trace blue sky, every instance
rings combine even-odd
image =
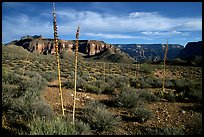
[[[149,44],[153,43],[155,44],[166,43],[167,39],[170,44],[180,44],[184,46],[191,41],[198,41],[202,40],[202,2],[55,2],[58,31],[59,39],[70,40],[75,39],[75,35],[78,23],[80,26],[80,32],[79,39],[100,40],[110,44],[118,44],[116,43],[125,44]],[[46,38],[53,38],[53,18],[52,14],[53,2],[2,2],[2,42],[5,43],[18,39],[26,35],[41,35]]]

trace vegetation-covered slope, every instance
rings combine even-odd
[[[77,134],[79,135],[88,134],[136,135],[179,135],[183,134],[190,135],[194,134],[199,135],[202,133],[202,67],[178,66],[166,65],[166,76],[164,97],[161,97],[160,91],[162,90],[162,65],[140,64],[142,65],[132,64],[103,62],[87,61],[81,56],[78,63],[77,91],[76,114],[76,121],[75,126],[71,123],[73,100],[73,93],[74,65],[73,54],[69,57],[62,57],[60,62],[63,96],[65,108],[65,117],[62,116],[59,92],[57,78],[57,68],[55,56],[31,53],[21,47],[15,46],[2,46],[2,129],[4,134],[34,134],[41,135],[53,134],[55,135],[62,134],[66,135],[71,134]]]

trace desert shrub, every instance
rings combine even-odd
[[[120,118],[115,116],[109,111],[106,109],[105,105],[102,104],[98,102],[94,101],[91,101],[86,104],[84,112],[83,119],[85,122],[89,123],[90,126],[92,130],[94,130],[100,134],[105,134],[109,132],[114,132],[114,131],[118,126],[120,122]]]
[[[148,88],[149,87],[149,83],[146,82],[145,79],[146,78],[140,77],[139,76],[138,81],[139,86],[137,87],[144,88]]]
[[[86,81],[90,81],[90,74],[87,72],[83,72],[82,70],[81,74],[81,78],[85,80]]]
[[[177,90],[183,90],[184,88],[185,83],[185,79],[179,79],[175,80],[171,80],[171,81],[173,85],[172,89],[173,88]]]
[[[147,78],[146,76],[144,80],[145,82],[148,86],[148,87],[152,87],[152,86],[154,83],[154,79],[153,78],[148,76]]]
[[[141,98],[148,102],[153,102],[158,100],[158,97],[154,94],[147,91],[142,91],[139,96]]]
[[[21,81],[22,77],[21,75],[14,73],[8,73],[7,75],[5,72],[2,78],[2,83],[15,84],[17,84]]]
[[[166,99],[171,102],[175,102],[176,100],[176,95],[172,92],[167,92],[169,93],[165,93],[163,97],[165,99]]]
[[[116,86],[115,87],[120,89],[128,85],[129,85],[129,78],[125,76],[121,76],[117,75],[114,79],[114,80],[116,84]]]
[[[66,51],[62,51],[59,56],[60,56],[61,59],[69,59],[69,55],[70,56],[68,52]]]
[[[47,71],[43,72],[42,72],[41,76],[42,74],[42,78],[43,76],[48,82],[49,80],[49,82],[53,80],[58,79],[58,75],[57,72]]]
[[[29,123],[30,131],[29,135],[70,135],[74,134],[74,129],[73,125],[69,122],[65,121],[59,117],[54,118],[50,120],[47,120],[43,118],[37,117],[38,118],[33,118],[33,121]]]
[[[78,135],[91,135],[92,134],[91,129],[89,125],[89,124],[83,122],[83,121],[76,119],[75,126],[75,133]]]
[[[153,70],[153,68],[151,64],[147,64],[145,63],[140,65],[140,69],[144,72],[148,74],[152,74],[151,73]]]
[[[93,82],[92,83],[91,81],[92,85],[94,85],[99,88],[104,88],[104,81],[102,80],[97,80]]]
[[[62,83],[62,86],[68,89],[69,88],[74,88],[74,80],[70,79],[72,80],[68,80]]]
[[[112,86],[108,84],[105,84],[104,87],[103,91],[101,92],[105,94],[110,94],[114,95],[115,93],[115,87]]]
[[[33,114],[32,115],[34,114],[41,117],[46,117],[48,119],[52,119],[54,117],[54,113],[53,109],[45,102],[40,100],[38,101],[34,103],[33,103],[31,107],[29,107],[29,111]]]
[[[86,85],[89,83],[80,77],[78,77],[77,82],[77,86],[76,84],[77,88],[82,88],[80,89],[86,90]]]
[[[131,77],[129,80],[130,86],[135,88],[139,87],[137,85],[138,83],[136,78],[135,77]]]
[[[168,127],[163,127],[165,128],[143,128],[142,131],[143,129],[143,134],[146,135],[185,135],[184,131],[180,128],[175,128],[177,127],[172,128]]]
[[[132,108],[137,106],[141,104],[141,100],[139,98],[139,93],[137,93],[134,89],[130,88],[125,88],[127,89],[123,89],[123,91],[118,94],[116,94],[114,98],[115,106],[120,107],[128,108]]]
[[[98,87],[97,86],[88,84],[87,86],[86,84],[86,91],[88,92],[95,93],[99,94],[102,93],[102,89],[101,89]]]
[[[186,129],[185,127],[186,131],[186,134],[191,135],[202,135],[202,116],[201,114],[199,118],[193,118],[189,120],[186,124]]]
[[[173,80],[165,79],[165,88],[174,88],[174,83],[171,81]]]
[[[162,87],[162,80],[158,78],[153,78],[153,80],[151,84],[152,87],[154,88],[158,88]]]
[[[110,86],[115,88],[116,86],[117,88],[117,85],[114,79],[114,76],[112,75],[107,75],[105,78],[105,82],[109,84]]]
[[[187,97],[191,99],[193,101],[197,102],[202,103],[202,89],[190,89],[191,91],[187,93]]]
[[[49,120],[43,117],[35,116],[32,121],[30,121],[28,125],[30,128],[30,135],[85,135],[92,134],[91,129],[90,131],[90,127],[88,124],[84,123],[80,120],[76,119],[75,122],[74,126],[70,121],[72,121],[72,120],[69,116],[65,117],[56,116]]]
[[[4,77],[3,81],[2,96],[2,109],[3,111],[6,115],[7,123],[9,123],[11,127],[15,129],[15,133],[18,134],[27,130],[26,122],[31,119],[33,114],[37,114],[42,116],[46,114],[45,113],[49,112],[49,115],[52,115],[52,112],[50,108],[45,104],[39,104],[41,99],[40,96],[41,92],[45,86],[47,86],[46,80],[41,77],[41,76],[37,75],[30,77],[26,75],[22,76],[16,73],[9,73],[8,75]],[[21,128],[24,127],[23,129]]]
[[[187,89],[185,89],[184,96],[190,99],[192,100],[190,101],[200,102],[201,104],[202,100],[202,81],[198,81],[188,80],[186,86],[187,84]]]
[[[177,98],[181,101],[186,99],[187,97],[190,101],[195,102],[201,103],[202,101],[202,83],[201,81],[197,81],[186,79],[181,79],[183,80],[172,81],[175,83],[176,87],[175,86],[176,90],[176,93],[180,95]]]
[[[132,108],[130,111],[132,116],[132,119],[136,121],[141,123],[145,122],[153,117],[153,115],[149,110],[144,108],[145,107],[134,107],[136,108]]]

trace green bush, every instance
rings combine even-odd
[[[49,80],[49,82],[53,80],[58,79],[58,75],[57,72],[50,71],[46,72],[47,71],[43,72],[42,71],[42,75],[48,82]]]
[[[147,64],[145,63],[140,65],[140,70],[142,70],[144,72],[148,74],[151,74],[153,70],[153,68],[151,64]]]
[[[68,89],[69,88],[74,88],[74,80],[68,80],[62,83],[63,88],[64,87]]]
[[[138,84],[137,79],[135,77],[131,77],[129,80],[130,86],[135,88],[139,87],[137,86]]]
[[[145,128],[143,131],[144,135],[185,135],[185,134],[182,129],[178,128],[174,128],[166,127],[164,128]]]
[[[31,77],[28,75],[22,76],[16,73],[9,73],[3,78],[2,97],[2,109],[6,116],[7,122],[11,127],[15,129],[13,132],[15,132],[15,134],[20,134],[22,130],[24,133],[26,129],[27,131],[26,124],[28,120],[32,119],[32,115],[37,114],[43,116],[45,116],[48,112],[50,116],[54,113],[53,112],[47,105],[42,103],[40,98],[41,92],[47,84],[45,80],[39,75],[34,75]],[[26,127],[23,130],[22,127]],[[13,127],[15,126],[13,125],[19,125],[17,126]]]
[[[129,85],[129,78],[125,76],[121,76],[117,75],[114,79],[114,80],[116,84],[115,88],[119,88],[120,89],[128,85]]]
[[[202,101],[202,83],[201,79],[200,81],[185,79],[180,80],[174,81],[172,82],[175,83],[176,93],[180,95],[177,98],[181,101],[186,99],[187,97],[190,101],[195,102],[201,103]]]
[[[92,134],[90,127],[88,124],[82,122],[81,120],[75,119],[75,123],[74,125],[70,122],[72,121],[71,117],[67,116],[66,117],[62,117],[56,116],[51,119],[47,119],[44,117],[35,116],[32,121],[30,121],[28,125],[30,129],[30,135],[88,135]]]
[[[184,96],[192,100],[193,101],[197,102],[202,103],[202,81],[197,82],[197,81],[190,80],[188,81],[187,82],[188,87],[185,91]]]
[[[194,118],[192,118],[186,123],[185,128],[186,126],[185,130],[186,128],[186,134],[191,135],[202,135],[203,134],[202,129],[202,122],[203,124],[202,119],[202,115],[199,115],[201,116]]]
[[[162,87],[162,80],[158,78],[153,78],[153,80],[151,84],[151,87],[155,88],[159,88]]]
[[[92,130],[94,130],[100,134],[104,134],[112,132],[116,131],[115,130],[118,126],[120,122],[120,118],[115,116],[109,111],[106,109],[105,105],[102,104],[98,102],[94,101],[90,101],[86,106],[84,111],[83,120],[88,123],[91,127]]]
[[[137,93],[134,89],[130,88],[125,88],[127,89],[122,89],[124,90],[120,93],[115,95],[114,100],[115,104],[114,102],[115,106],[127,108],[132,108],[137,106],[141,104],[141,100],[139,98],[139,93]]]
[[[165,88],[175,88],[173,81],[172,83],[173,80],[166,79],[165,82],[165,86],[164,84]]]
[[[116,81],[115,83],[114,76],[112,75],[107,75],[105,78],[105,82],[109,85],[111,86],[109,87],[113,87],[116,88],[117,86]]]
[[[83,121],[76,119],[75,122],[76,120],[75,125],[75,133],[78,135],[92,135],[91,129],[89,125],[89,124],[83,122]]]
[[[146,88],[150,87],[149,83],[145,81],[145,78],[143,77],[139,77],[138,79],[138,83],[140,88]]]
[[[86,90],[86,85],[89,83],[80,77],[78,77],[77,80],[77,86],[76,84],[77,88],[82,88],[80,89]]]
[[[86,85],[86,90],[87,92],[96,93],[98,94],[102,93],[102,89],[101,89],[94,85],[88,85],[90,84]]]
[[[58,117],[54,118],[55,119],[47,120],[42,118],[36,117],[38,118],[34,118],[32,122],[31,121],[29,125],[30,129],[30,135],[73,135],[74,133],[74,129],[73,125],[69,122],[65,121]]]
[[[141,98],[148,102],[153,102],[158,100],[157,96],[147,91],[142,91],[139,96]]]
[[[167,92],[169,93],[165,93],[163,97],[164,98],[171,102],[175,102],[176,100],[176,95],[172,92]]]
[[[102,92],[102,93],[115,95],[115,87],[110,86],[112,85],[106,84],[105,83],[103,91]]]
[[[130,110],[132,117],[132,119],[136,121],[141,123],[145,122],[153,117],[153,114],[148,110],[143,107],[135,107],[137,108],[133,108]]]

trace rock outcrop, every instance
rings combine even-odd
[[[191,42],[187,43],[187,44],[184,49],[179,52],[178,58],[182,59],[186,61],[188,65],[201,66],[202,64],[202,41],[197,41],[199,42]]]
[[[178,57],[182,59],[184,59],[195,56],[202,56],[202,41],[197,41],[199,42],[191,42],[187,43],[187,44],[184,49],[182,49],[179,53]]]
[[[31,52],[36,52],[42,54],[53,54],[55,53],[54,40],[52,39],[44,38],[41,36],[36,36],[38,35],[32,36],[28,36],[30,35],[23,37],[19,40],[13,41],[5,45],[13,44],[24,47],[26,49]],[[106,44],[106,43],[102,41],[92,40],[79,40],[79,52],[81,52],[90,56],[94,55],[108,48],[110,48],[113,46],[110,44]],[[69,52],[74,50],[75,48],[75,40],[59,40],[58,50],[61,54],[62,51],[67,51]]]

